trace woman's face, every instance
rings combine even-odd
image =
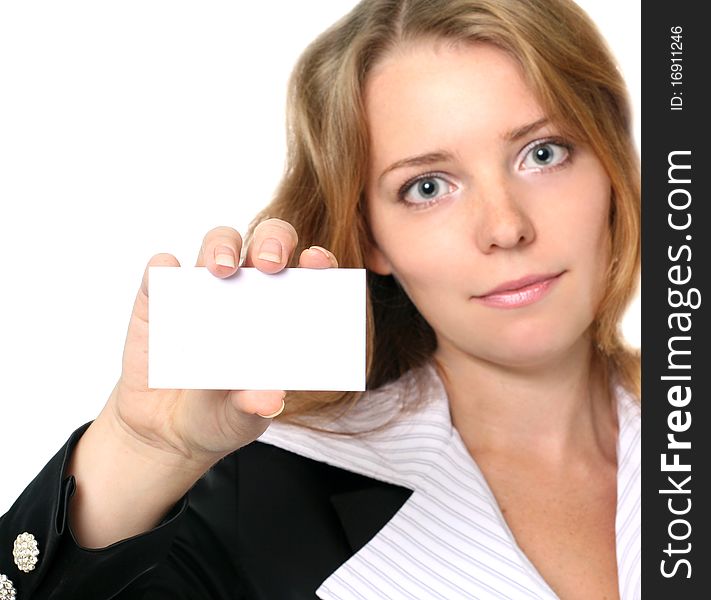
[[[369,171],[366,190],[368,216],[376,246],[372,248],[366,265],[376,273],[393,274],[437,334],[439,352],[462,354],[501,365],[524,367],[542,365],[564,357],[589,329],[604,289],[604,274],[608,259],[610,182],[601,164],[589,148],[568,141],[547,117],[523,78],[519,65],[499,48],[481,43],[456,47],[424,42],[390,53],[369,73],[365,98],[371,143]]]

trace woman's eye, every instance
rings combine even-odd
[[[443,178],[438,176],[426,176],[411,183],[404,186],[400,194],[401,199],[408,203],[417,204],[421,204],[435,200],[441,196],[450,193],[455,187]]]
[[[545,142],[534,145],[525,155],[520,168],[522,170],[540,170],[556,166],[566,161],[569,157],[570,153],[570,149],[562,144],[551,142]]]

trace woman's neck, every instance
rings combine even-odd
[[[617,435],[616,409],[600,369],[593,366],[591,343],[583,338],[563,356],[534,368],[518,368],[504,367],[477,359],[445,344],[440,344],[434,358],[448,395],[452,422],[472,454],[494,452],[500,455],[527,456],[555,463],[570,460],[571,456],[590,457],[595,456],[614,461]]]

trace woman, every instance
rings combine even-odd
[[[147,269],[129,323],[121,377],[99,418],[76,432],[0,522],[0,537],[7,546],[22,533],[13,562],[3,554],[0,565],[22,598],[342,598],[639,598],[639,359],[621,343],[616,325],[632,294],[639,267],[639,188],[624,87],[592,25],[575,5],[564,1],[468,0],[443,2],[366,0],[307,48],[292,77],[289,168],[273,203],[255,220],[244,264],[272,274],[288,266],[369,268],[368,393],[288,393],[284,392],[151,390],[146,387]],[[220,278],[234,274],[243,242],[235,230],[220,228],[207,233],[197,261]],[[174,256],[157,254],[148,265],[178,265]]]

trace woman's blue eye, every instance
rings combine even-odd
[[[539,170],[552,167],[560,164],[568,159],[570,152],[569,148],[561,144],[552,142],[543,142],[536,145],[527,152],[521,165],[522,170],[528,169]]]
[[[436,199],[442,195],[449,193],[451,190],[451,185],[441,177],[435,176],[426,176],[404,187],[401,194],[401,198],[407,202],[415,204],[422,204]]]

